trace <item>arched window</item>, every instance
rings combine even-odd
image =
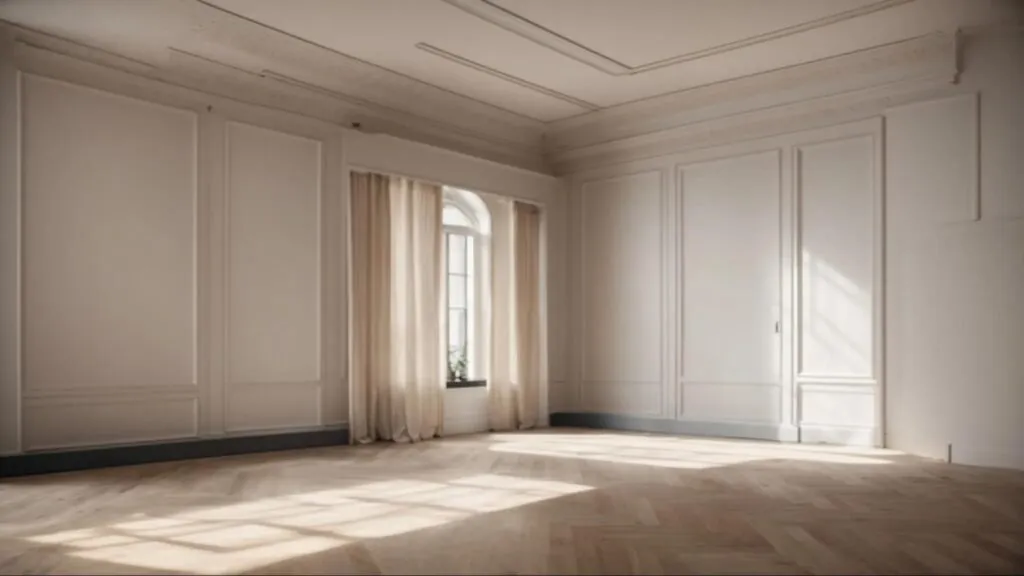
[[[481,198],[472,192],[445,187],[443,217],[446,260],[446,280],[447,302],[446,328],[449,388],[484,384],[486,349],[486,314],[488,302],[486,295],[490,221],[489,211]]]

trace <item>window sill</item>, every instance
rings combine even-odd
[[[448,381],[446,385],[446,389],[467,388],[472,388],[487,387],[487,380],[466,380],[464,381]]]

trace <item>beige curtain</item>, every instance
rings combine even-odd
[[[351,387],[353,440],[363,443],[380,439],[404,442],[430,438],[441,433],[444,376],[443,334],[441,316],[443,307],[442,192],[440,187],[403,178],[353,172],[351,182],[352,278],[349,382]]]
[[[541,391],[546,389],[546,362],[541,291],[541,239],[540,212],[534,205],[517,202],[497,204],[492,210],[492,288],[491,349],[489,383],[489,416],[491,429],[504,430],[530,428],[539,424]]]

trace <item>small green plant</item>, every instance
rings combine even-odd
[[[455,382],[467,381],[467,360],[465,346],[451,350],[449,354],[448,365],[448,381]]]

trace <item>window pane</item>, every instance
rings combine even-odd
[[[448,275],[448,299],[450,308],[467,308],[467,293],[466,295],[467,280],[465,276],[457,275]]]
[[[471,226],[472,224],[470,220],[463,211],[456,207],[451,205],[445,205],[443,209],[443,222],[445,225],[462,226]]]
[[[453,234],[448,234],[448,272],[455,273],[466,274],[467,249],[466,244],[467,237],[463,235]]]
[[[449,310],[449,323],[448,327],[449,339],[449,350],[454,351],[464,348],[466,344],[466,310]]]

